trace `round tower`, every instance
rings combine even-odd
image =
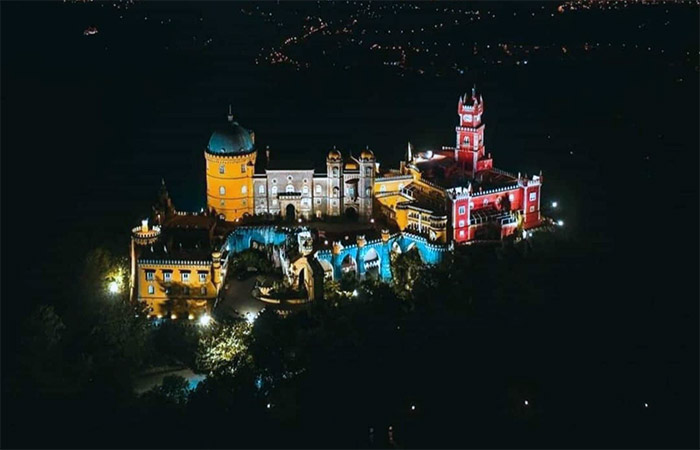
[[[207,199],[207,208],[218,215],[222,215],[226,221],[234,221],[248,214],[252,215],[254,211],[253,190],[252,181],[257,153],[254,143],[254,133],[240,126],[234,119],[229,106],[228,125],[214,132],[211,136],[204,154],[206,163]]]

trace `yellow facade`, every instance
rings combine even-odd
[[[254,211],[253,186],[253,177],[257,152],[231,155],[215,154],[205,151],[207,191],[207,205],[209,210],[224,215],[226,221],[235,221],[247,214],[252,215]]]
[[[140,262],[137,269],[137,290],[138,300],[146,302],[150,308],[149,315],[157,317],[170,317],[174,314],[176,318],[186,318],[190,314],[197,316],[210,311],[216,298],[221,281],[220,269],[215,270],[210,266],[199,264],[175,263],[171,264]],[[170,274],[168,279],[166,274]]]

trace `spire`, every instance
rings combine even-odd
[[[232,107],[232,106],[233,105],[229,104],[228,114],[227,118],[229,123],[233,122]]]
[[[408,163],[412,162],[413,158],[411,144],[409,140],[407,148],[407,161]]]

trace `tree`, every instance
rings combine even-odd
[[[217,323],[202,332],[199,342],[196,359],[197,369],[207,373],[223,370],[229,372],[234,373],[240,365],[244,365],[250,363],[248,351],[248,337],[252,326],[245,321],[236,321],[232,323]]]

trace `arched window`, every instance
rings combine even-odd
[[[225,195],[226,191],[224,186],[220,186],[219,190],[219,194],[221,195]]]
[[[241,165],[241,173],[246,173],[246,164],[244,163],[242,164]]]
[[[286,192],[289,193],[293,193],[294,191],[294,186],[290,184],[289,183],[286,187]]]
[[[225,172],[225,165],[223,164],[222,163],[219,167],[219,172],[220,174],[224,174]]]
[[[470,142],[470,140],[468,136],[464,136],[464,140],[463,141],[465,146],[469,146]]]
[[[264,194],[265,192],[265,186],[262,184],[260,184],[258,190],[259,194]]]
[[[386,185],[382,185],[384,184],[380,185],[380,192],[386,192],[387,188],[386,189]]]
[[[320,184],[317,184],[315,187],[315,191],[316,195],[321,195],[322,193],[322,188]]]
[[[272,186],[271,190],[271,194],[273,195],[277,195],[278,191],[278,190],[277,186]]]
[[[366,196],[369,197],[371,196],[371,188],[367,187],[369,188],[366,188]]]
[[[402,183],[401,182],[398,186],[398,190],[400,191],[404,188],[404,184]]]
[[[245,185],[244,184],[241,188],[241,193],[243,194],[247,194],[247,186]]]
[[[302,189],[302,193],[304,194],[308,194],[309,193],[309,189],[308,186],[304,185]]]
[[[332,171],[333,176],[337,176],[338,174],[338,168],[336,167],[334,167]]]

